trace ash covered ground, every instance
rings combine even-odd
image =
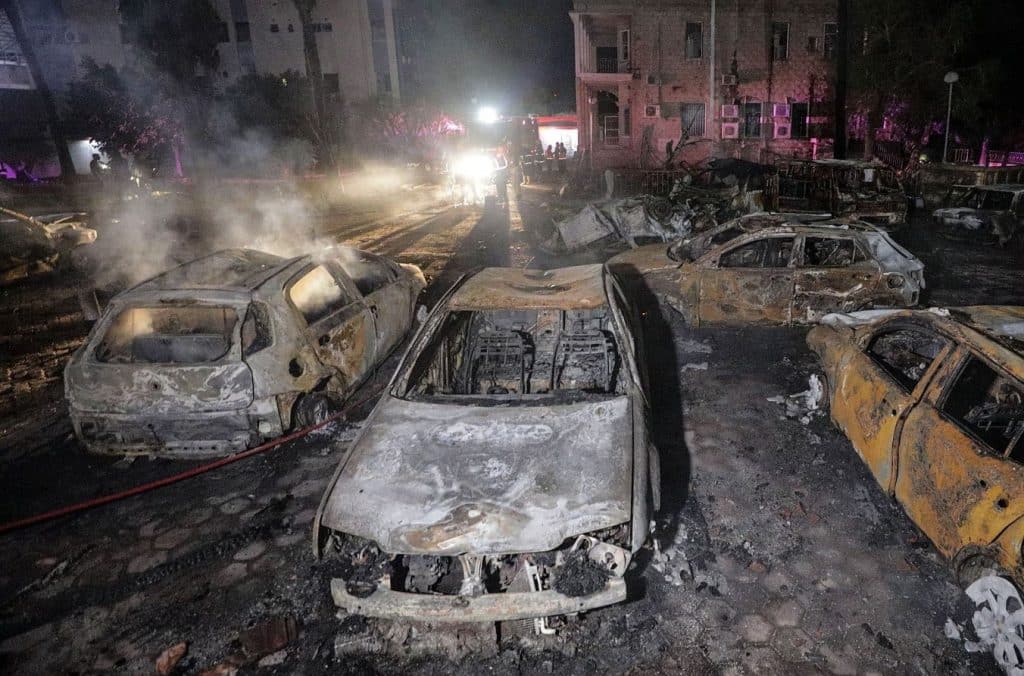
[[[577,617],[558,637],[497,645],[491,628],[391,623],[338,614],[327,593],[331,570],[313,559],[309,528],[320,496],[373,400],[327,428],[276,450],[137,497],[0,536],[0,669],[9,673],[152,672],[158,656],[173,645],[188,644],[177,671],[228,673],[569,673],[987,673],[997,668],[989,655],[968,653],[942,631],[948,616],[963,624],[973,608],[956,585],[948,566],[895,503],[885,496],[826,413],[787,415],[787,408],[768,399],[804,391],[817,368],[800,329],[690,330],[674,314],[647,314],[655,439],[661,451],[664,502],[653,540],[634,561],[629,602]],[[0,523],[134,486],[192,467],[190,463],[141,459],[130,462],[86,456],[73,439],[62,396],[61,369],[89,330],[78,309],[77,290],[88,280],[56,272],[0,288],[0,373]],[[527,189],[504,217],[484,217],[480,210],[421,200],[339,208],[323,215],[318,234],[422,266],[430,283],[423,300],[431,305],[460,274],[487,265],[554,267],[603,259],[599,254],[554,258],[535,248],[549,226],[549,192]],[[1024,303],[1020,250],[968,246],[932,236],[923,217],[899,237],[925,262],[929,289],[925,304]],[[398,358],[392,357],[354,399],[368,397],[386,381]]]

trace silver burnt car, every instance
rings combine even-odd
[[[335,572],[330,589],[336,605],[365,616],[440,622],[499,622],[503,633],[550,633],[565,616],[626,599],[625,572],[632,556],[648,538],[650,520],[659,503],[659,460],[648,433],[649,408],[645,390],[638,320],[605,267],[594,265],[546,271],[489,268],[468,279],[441,301],[418,333],[390,385],[368,419],[328,487],[314,523],[315,550]]]
[[[65,369],[65,390],[76,435],[91,452],[196,457],[229,454],[320,420],[343,401],[403,339],[413,322],[417,298],[424,285],[423,274],[414,266],[405,266],[353,248],[335,247],[318,254],[288,259],[252,250],[223,250],[170,270],[116,296]]]

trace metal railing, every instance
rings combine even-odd
[[[619,61],[617,57],[601,57],[597,59],[597,73],[619,73]]]

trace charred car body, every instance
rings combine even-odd
[[[32,216],[0,206],[0,238],[3,242],[3,249],[0,253],[0,281],[7,281],[21,277],[41,267],[53,266],[70,256],[72,251],[81,246],[93,243],[97,237],[96,231],[85,224],[85,213],[67,213]]]
[[[879,162],[825,159],[821,160],[779,160],[776,164],[778,171],[778,206],[781,211],[796,211],[829,212],[835,217],[849,217],[887,228],[898,227],[906,222],[908,203],[903,186],[894,170]]]
[[[984,243],[1004,245],[1013,238],[1024,215],[1024,184],[1000,184],[998,185],[954,186],[947,200],[949,206],[933,211],[933,222],[942,229],[943,234],[953,239],[974,240]]]
[[[361,251],[340,246],[318,255],[286,259],[249,249],[224,250],[173,269],[114,297],[84,345],[65,368],[65,388],[76,436],[93,452],[198,457],[231,453],[283,433],[288,427],[310,425],[343,400],[403,338],[414,319],[416,298],[424,285],[422,272]]]
[[[749,215],[669,246],[650,245],[620,254],[609,261],[608,266],[630,284],[643,284],[676,311],[692,326],[709,325],[782,324],[813,322],[825,314],[877,307],[904,307],[916,305],[924,285],[923,264],[882,231],[862,222],[806,223],[788,221],[788,215]]]
[[[334,564],[339,573],[330,586],[334,602],[350,612],[377,617],[460,622],[509,622],[527,632],[549,632],[556,620],[545,619],[619,602],[627,598],[623,576],[630,559],[648,537],[650,517],[659,504],[659,462],[647,431],[648,409],[634,316],[614,279],[599,265],[546,271],[488,268],[460,285],[438,305],[413,342],[389,388],[372,413],[326,491],[314,525],[316,551]]]
[[[818,355],[826,373],[832,420],[843,430],[884,491],[894,497],[943,554],[951,558],[962,582],[970,582],[986,570],[1001,570],[1023,584],[1022,549],[1024,545],[1024,307],[979,306],[945,310],[881,311],[828,316],[808,334],[807,342]]]

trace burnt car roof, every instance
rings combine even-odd
[[[542,309],[591,309],[601,307],[608,303],[604,287],[604,266],[597,264],[549,270],[498,268],[486,268],[467,280],[454,294],[449,303],[450,309],[459,310],[517,308]]]
[[[254,290],[278,272],[302,257],[290,259],[250,249],[226,249],[181,265],[137,285],[131,292],[172,290],[213,289]]]
[[[950,315],[959,322],[989,336],[1013,350],[1024,356],[1024,306],[968,306],[957,308],[950,308]]]

